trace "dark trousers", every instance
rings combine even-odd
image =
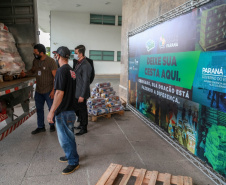
[[[80,118],[80,125],[82,129],[87,130],[88,120],[88,112],[86,103],[87,101],[85,98],[84,101],[82,103],[78,103],[78,99],[76,99],[76,111],[75,111],[77,116]]]
[[[50,92],[43,94],[41,94],[37,92],[35,92],[35,103],[37,111],[37,120],[38,128],[43,128],[45,127],[44,120],[44,106],[45,102],[47,103],[49,110],[50,110],[53,103],[53,99],[49,98]],[[54,125],[54,122],[53,124],[51,123],[48,124],[50,125]],[[55,123],[55,118],[54,116],[53,120]]]

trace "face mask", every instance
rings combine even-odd
[[[56,59],[56,63],[58,68],[60,68],[59,62],[58,61],[60,60]]]
[[[78,54],[74,54],[74,59],[78,60],[79,59]]]
[[[39,55],[34,54],[34,57],[39,60],[41,59],[41,56]]]

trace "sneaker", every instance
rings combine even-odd
[[[50,125],[50,132],[54,132],[55,130],[55,126],[54,125]]]
[[[77,165],[68,165],[62,172],[63,175],[67,175],[72,173],[80,167],[79,164]]]
[[[33,134],[37,134],[41,132],[45,132],[47,130],[44,128],[38,128],[31,132],[31,134],[35,135]]]
[[[62,156],[64,157],[60,157],[59,160],[61,162],[67,162],[69,160],[65,157],[67,156]]]

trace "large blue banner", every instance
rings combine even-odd
[[[200,158],[222,175],[226,176],[226,72],[226,0],[216,0],[193,10],[189,13],[182,15],[171,20],[150,28],[129,38],[129,103],[149,119],[165,130],[171,137],[175,139],[192,153]]]

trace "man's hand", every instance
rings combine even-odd
[[[47,121],[50,123],[55,123],[53,122],[54,112],[50,111],[47,117]]]
[[[22,78],[24,78],[26,75],[26,73],[22,70],[19,77]]]
[[[52,99],[54,98],[54,91],[53,89],[50,93],[49,97]]]
[[[78,103],[82,103],[84,100],[84,98],[83,97],[79,97],[78,102]]]

